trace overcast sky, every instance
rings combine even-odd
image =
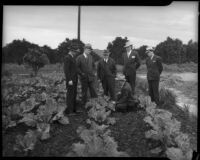
[[[170,5],[161,7],[157,6],[81,6],[81,40],[85,43],[91,43],[94,49],[105,49],[108,43],[114,40],[116,36],[127,37],[130,39],[136,48],[145,45],[155,46],[160,42],[165,40],[169,36],[172,38],[177,38],[183,41],[183,43],[187,43],[191,39],[197,42],[198,36],[198,2],[196,1],[190,2],[185,1],[181,2],[174,2]],[[77,28],[78,6],[8,6],[4,5],[3,10],[3,47],[4,45],[11,42],[15,39],[21,39],[25,38],[26,40],[41,46],[46,45],[50,46],[52,48],[57,48],[59,44],[65,40],[65,38],[77,38]]]

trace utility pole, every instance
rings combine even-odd
[[[78,6],[78,39],[80,42],[80,20],[81,8],[82,7]]]

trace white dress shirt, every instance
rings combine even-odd
[[[104,59],[104,60],[107,64],[108,60],[108,59]]]
[[[85,51],[83,54],[85,58],[89,57],[85,54]]]
[[[128,58],[129,58],[130,55],[132,50],[130,50],[127,54]]]
[[[154,53],[151,57],[151,61],[153,59],[154,55]]]
[[[68,54],[72,56],[73,59],[73,55],[71,53],[71,52]]]

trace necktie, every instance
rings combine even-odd
[[[127,53],[128,59],[130,55],[130,52]]]
[[[85,59],[86,57],[86,60],[87,66],[89,61],[88,59],[89,59],[87,55],[86,55]]]

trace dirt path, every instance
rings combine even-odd
[[[189,110],[192,114],[197,115],[197,100],[189,97],[182,92],[181,89],[183,88],[177,89],[178,88],[166,87],[169,89],[173,91],[177,96],[177,105],[181,107],[184,107],[184,105],[189,105]],[[172,76],[176,76],[180,77],[182,81],[189,82],[196,82],[198,81],[197,74],[198,73],[187,72],[185,73],[163,73],[162,76],[164,76],[164,77],[168,75]],[[137,74],[137,76],[141,78],[146,79],[146,74]]]

